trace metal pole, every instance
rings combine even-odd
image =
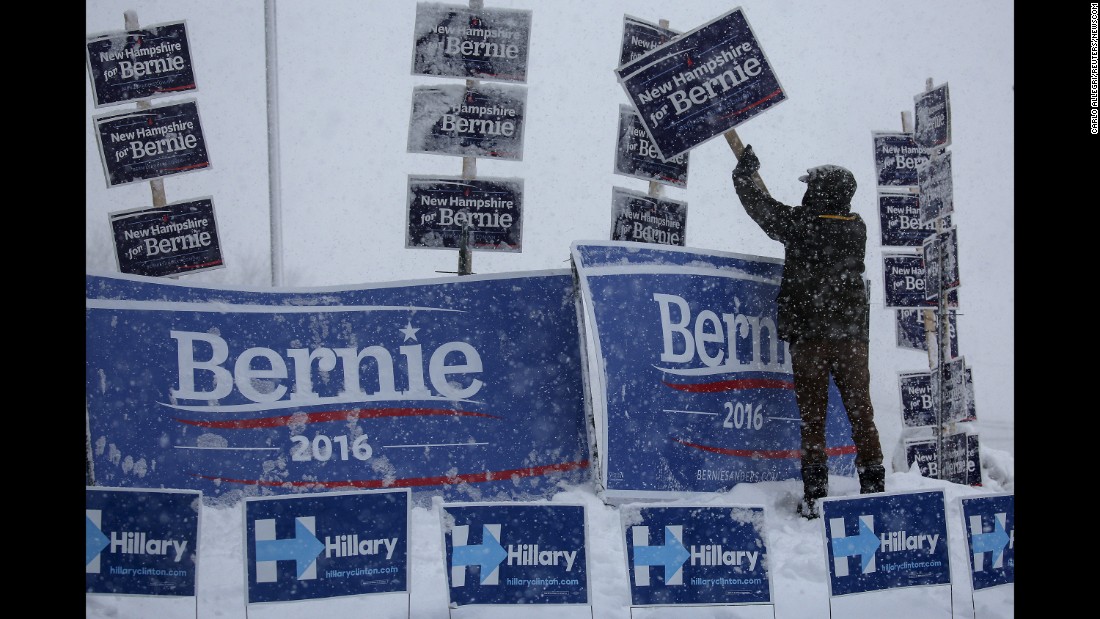
[[[268,135],[270,252],[271,256],[271,283],[273,287],[282,286],[283,280],[282,247],[281,187],[278,100],[278,78],[276,4],[276,0],[265,0],[265,34],[267,66],[267,99]]]

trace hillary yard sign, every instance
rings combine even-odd
[[[998,493],[976,497],[964,497],[960,499],[969,553],[973,590],[978,591],[996,586],[1014,583],[1014,493]]]
[[[245,553],[248,603],[279,602],[409,591],[409,524],[410,490],[400,489],[285,496],[250,497],[245,499]]]
[[[242,495],[337,490],[411,488],[415,492],[478,500],[551,496],[559,481],[578,483],[587,478],[588,454],[580,344],[572,273],[560,270],[389,283],[372,286],[278,290],[193,287],[135,276],[86,276],[86,400],[95,485],[119,487],[148,486],[198,489],[206,496],[234,503]]]
[[[196,593],[201,492],[197,491],[86,487],[86,594],[100,594],[195,597]]]
[[[584,505],[517,503],[484,504],[444,504],[441,510],[441,524],[449,600],[452,607],[471,605],[590,605],[587,551],[587,521]]]
[[[598,361],[591,375],[593,420],[599,452],[598,488],[606,502],[632,498],[666,498],[682,492],[718,492],[740,483],[800,479],[800,417],[795,399],[788,347],[776,335],[776,297],[783,263],[776,259],[644,243],[580,241],[572,245],[573,264],[577,270],[585,314]],[[827,451],[833,474],[854,475],[854,450],[848,421],[835,387],[831,385],[827,424]]]
[[[950,584],[948,539],[943,490],[922,492],[863,495],[857,498],[829,497],[822,499],[822,507],[830,593],[837,596],[904,587]]]
[[[660,156],[668,160],[742,123],[786,99],[786,95],[741,9],[736,9],[678,37],[615,69],[618,79],[636,109]]]
[[[712,604],[735,605],[772,603],[771,581],[768,568],[764,507],[757,506],[688,507],[647,507],[638,504],[621,506],[620,510],[633,606],[648,606],[691,604]]]

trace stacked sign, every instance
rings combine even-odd
[[[102,114],[93,118],[107,185],[112,187],[210,168],[210,160],[195,99],[153,106],[147,100],[197,89],[185,22],[182,21],[89,36],[86,41],[86,57],[96,108],[136,101],[138,109]],[[121,272],[149,276],[169,276],[224,268],[211,197],[168,204],[154,192],[154,205],[112,213],[109,218],[115,241],[117,266]]]
[[[949,101],[946,84],[916,96],[916,132],[873,132],[874,157],[877,174],[881,245],[898,250],[883,253],[886,308],[896,310],[897,345],[901,348],[928,351],[930,372],[906,372],[899,375],[907,468],[917,463],[923,475],[969,485],[982,484],[976,435],[954,431],[956,423],[975,421],[972,378],[959,353],[956,318],[959,282],[957,233],[949,218],[954,208],[951,189],[950,154],[944,150],[950,143]],[[929,334],[934,331],[935,348],[929,348]]]
[[[618,136],[614,167],[614,174],[650,181],[650,193],[646,194],[619,187],[612,187],[612,213],[611,240],[678,245],[685,246],[687,203],[660,197],[659,185],[686,188],[689,156],[687,152],[665,159],[650,139],[644,124],[633,106],[619,105]],[[625,65],[664,45],[679,34],[675,31],[625,15],[619,65]]]
[[[527,89],[518,85],[526,82],[531,18],[530,10],[486,9],[472,2],[470,7],[425,3],[417,3],[412,64],[412,75],[466,79],[465,84],[414,87],[408,138],[408,152],[522,161]],[[502,178],[473,180],[472,175],[435,177],[409,176],[405,248],[455,249],[467,242],[472,249],[521,252],[523,180]],[[479,80],[497,81],[504,84],[482,85]]]

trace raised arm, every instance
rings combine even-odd
[[[759,160],[752,149],[751,145],[746,145],[732,173],[732,178],[736,193],[747,213],[763,230],[771,238],[782,242],[787,235],[789,229],[792,208],[779,202],[758,187],[753,178],[760,166]]]

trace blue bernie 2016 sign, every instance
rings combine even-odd
[[[573,278],[568,269],[394,283],[348,288],[256,289],[200,288],[141,277],[86,275],[86,398],[95,485],[176,487],[203,490],[205,500],[237,501],[241,494],[397,488],[410,487],[414,494],[485,500],[552,497],[560,482],[579,483],[589,478],[582,367]]]
[[[863,495],[856,497],[828,497],[821,499],[830,592],[835,596],[905,587],[950,584],[949,552],[943,491],[922,492]]]
[[[970,561],[972,586],[975,591],[1006,584],[1014,583],[1014,493],[999,493],[976,497],[960,498]]]
[[[188,597],[196,594],[198,545],[201,493],[197,491],[86,487],[86,594],[102,594]]]
[[[742,123],[786,99],[786,94],[741,9],[738,8],[695,29],[678,36],[616,69],[618,80],[637,111],[661,158],[668,160]]]
[[[642,606],[689,604],[768,604],[772,602],[771,581],[768,570],[764,507],[753,506],[693,507],[646,507],[639,505],[623,505],[620,514],[625,540],[632,604]]]
[[[346,492],[270,497],[250,497],[245,499],[245,549],[247,580],[247,602],[252,603],[277,602],[384,593],[408,592],[409,588],[409,524],[410,490],[395,490]]]
[[[787,345],[776,336],[776,296],[782,273],[782,260],[696,249],[631,242],[577,241],[571,249],[598,364],[592,381],[594,425],[599,449],[599,489],[607,502],[633,498],[669,498],[683,492],[719,492],[741,483],[801,478],[800,424]],[[854,452],[850,426],[835,386],[831,385],[826,427],[828,461],[834,475],[854,475]]]
[[[445,567],[447,571],[449,599],[452,606],[481,605],[527,605],[534,604],[579,605],[590,603],[587,561],[587,526],[584,505],[499,503],[494,504],[444,504],[441,511]]]

